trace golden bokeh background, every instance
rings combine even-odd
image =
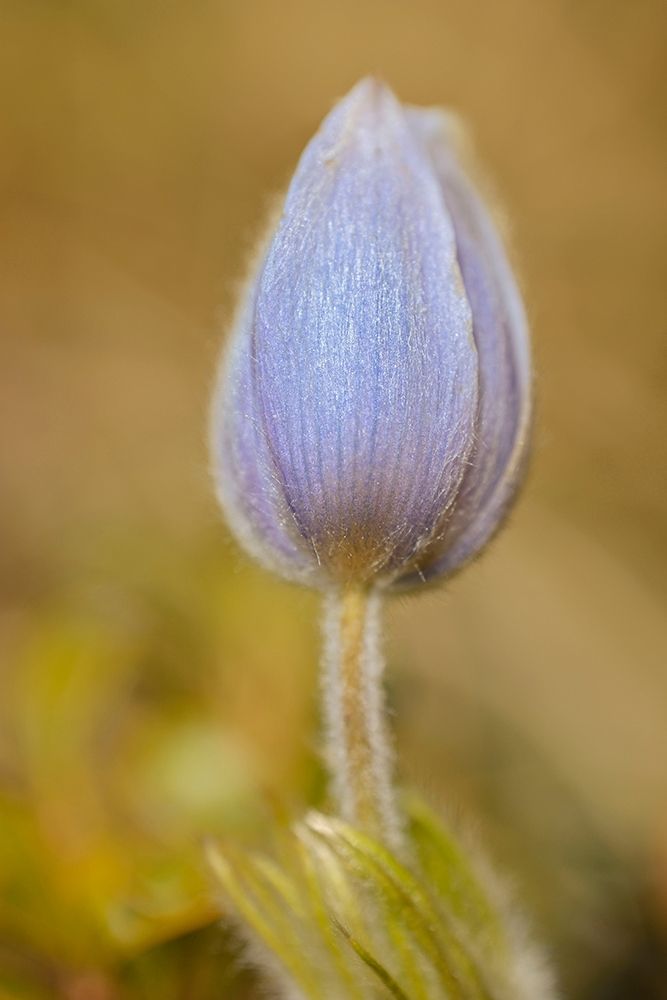
[[[234,945],[219,925],[200,851],[204,834],[261,840],[271,812],[321,800],[323,782],[317,759],[317,605],[315,599],[252,568],[232,545],[216,509],[207,473],[206,408],[225,321],[262,219],[324,113],[362,74],[380,73],[406,102],[449,106],[466,118],[506,214],[534,331],[539,409],[532,475],[510,526],[485,559],[441,592],[395,604],[388,612],[389,688],[404,780],[475,825],[501,868],[511,871],[571,999],[614,1000],[667,996],[667,634],[664,611],[667,492],[665,339],[667,12],[660,0],[338,0],[4,0],[0,8],[0,833],[0,998],[204,1000],[255,997],[253,977],[234,960]]]

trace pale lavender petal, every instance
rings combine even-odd
[[[255,308],[255,282],[251,281],[246,288],[236,319],[231,347],[215,391],[211,425],[211,445],[213,469],[219,500],[225,509],[232,528],[246,549],[268,567],[303,582],[310,582],[317,568],[311,552],[304,551],[304,543],[285,498],[279,474],[268,447],[257,397],[252,358],[252,326]]]
[[[528,447],[531,412],[531,378],[528,332],[522,301],[499,236],[489,214],[462,167],[457,154],[457,143],[448,117],[435,110],[408,109],[407,114],[415,134],[430,154],[441,183],[443,196],[456,233],[457,254],[473,318],[473,332],[479,357],[480,413],[476,444],[451,520],[441,544],[433,547],[420,569],[425,578],[450,574],[474,556],[487,542],[500,525],[521,480]]]
[[[253,410],[252,421],[261,421],[285,498],[303,538],[314,546],[322,562],[337,574],[389,573],[413,560],[436,531],[456,499],[473,441],[477,409],[477,356],[471,333],[471,316],[457,261],[454,232],[429,155],[413,135],[401,107],[386,88],[365,80],[333,110],[305,151],[288,192],[284,211],[259,275],[253,333],[256,391],[261,414]]]

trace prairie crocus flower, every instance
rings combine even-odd
[[[378,611],[380,593],[446,577],[472,558],[496,531],[514,495],[524,463],[530,412],[530,376],[525,315],[495,226],[461,164],[450,118],[440,112],[403,107],[386,87],[371,79],[362,81],[329,114],[301,157],[279,217],[257,258],[238,311],[230,352],[221,370],[213,414],[213,454],[218,491],[232,527],[251,553],[287,577],[325,589],[325,706],[329,766],[341,812],[350,821],[360,820],[395,844],[400,840],[381,701]]]
[[[289,188],[281,216],[258,257],[238,311],[230,353],[221,371],[213,418],[214,467],[221,501],[240,540],[261,560],[285,576],[317,586],[375,583],[398,588],[448,576],[477,554],[496,531],[513,498],[524,463],[529,424],[530,380],[526,324],[520,298],[495,226],[461,164],[450,119],[441,112],[403,107],[388,89],[374,80],[363,80],[333,109],[303,154]]]
[[[266,859],[213,851],[213,866],[254,950],[285,997],[336,1000],[418,996],[446,1000],[551,1000],[551,978],[519,935],[493,880],[438,823],[398,809],[393,789],[391,744],[386,735],[378,611],[383,593],[448,577],[477,554],[499,527],[518,486],[525,461],[530,417],[530,373],[526,324],[520,298],[496,228],[463,167],[451,119],[440,112],[403,107],[385,86],[366,79],[334,108],[302,155],[279,217],[264,243],[242,297],[229,353],[221,369],[212,422],[214,465],[219,494],[233,529],[250,552],[285,576],[325,590],[323,707],[327,761],[337,816],[311,815],[286,837],[282,870]]]

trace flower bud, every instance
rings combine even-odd
[[[212,421],[214,468],[220,499],[239,540],[262,561],[288,577],[322,587],[332,582],[379,583],[403,586],[450,574],[474,556],[496,531],[516,491],[527,443],[530,405],[530,376],[526,323],[517,289],[494,225],[460,163],[448,118],[436,111],[405,108],[378,81],[363,80],[333,109],[302,155],[278,221],[253,268],[238,311],[230,349],[220,372]]]

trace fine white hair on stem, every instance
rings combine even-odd
[[[340,815],[345,819],[366,829],[400,854],[404,850],[403,833],[393,785],[394,755],[387,728],[383,677],[384,661],[381,650],[381,594],[377,589],[346,588],[327,592],[324,601],[324,667],[322,674],[325,741],[324,756]]]

